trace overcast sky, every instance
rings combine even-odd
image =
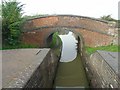
[[[118,3],[120,0],[16,0],[19,1],[23,4],[25,4],[24,8],[23,8],[25,13],[24,14],[24,15],[28,15],[43,14],[67,14],[78,15],[92,17],[98,18],[104,15],[108,15],[111,14],[113,18],[118,19]]]

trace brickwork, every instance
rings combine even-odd
[[[58,30],[63,30],[63,28],[66,28],[66,30],[70,30],[74,32],[76,32],[83,37],[85,41],[85,45],[87,46],[96,47],[96,46],[109,45],[115,40],[112,39],[114,39],[110,32],[110,30],[111,26],[106,22],[91,18],[78,16],[68,16],[62,15],[64,16],[57,15],[59,16],[50,16],[38,18],[33,19],[29,20],[25,23],[24,22],[23,30],[22,41],[25,43],[32,44],[36,44],[40,46],[41,47],[46,47],[46,40],[49,35]],[[113,30],[112,31],[113,33]]]
[[[108,45],[112,43],[113,39],[113,37],[108,35],[100,34],[102,33],[96,32],[88,31],[84,29],[72,29],[72,30],[76,35],[76,32],[78,32],[77,34],[80,34],[83,38],[86,46],[96,47],[97,46]],[[35,30],[28,32],[23,33],[22,41],[25,43],[29,44],[33,44],[37,45],[41,47],[46,47],[46,40],[48,36],[54,32],[58,31],[52,28],[46,29],[45,28],[41,30]],[[66,29],[69,30],[69,29],[70,28]]]
[[[58,23],[58,17],[49,17],[47,18],[40,18],[31,20],[26,23],[25,22],[24,28],[27,29],[35,28],[45,26],[54,26],[57,21]]]
[[[85,45],[94,47],[98,46],[102,46],[109,45],[111,41],[112,44],[113,37],[99,33],[100,32],[96,32],[88,31],[84,29],[75,29],[75,31],[77,31],[83,36],[85,43]]]
[[[59,26],[74,27],[80,27],[88,29],[96,30],[107,31],[109,28],[108,24],[104,22],[93,19],[83,17],[79,17],[65,16],[50,16],[48,17],[38,18],[26,21],[28,22],[26,24],[25,22],[24,28],[29,30],[30,29],[35,28],[48,26],[52,26],[56,27]]]
[[[45,42],[44,37],[48,35],[48,32],[49,34],[51,30],[50,29],[48,30],[49,29],[44,29],[44,31],[36,30],[38,31],[34,30],[31,32],[29,32],[23,33],[22,40],[24,43],[29,44],[33,44],[37,45],[41,47],[45,46]]]

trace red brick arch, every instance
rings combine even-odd
[[[42,47],[46,46],[46,40],[49,35],[54,32],[60,30],[66,30],[64,29],[70,30],[75,33],[79,34],[84,40],[86,46],[90,46],[94,47],[97,46],[108,45],[112,43],[113,37],[112,35],[108,34],[108,30],[111,28],[108,24],[107,22],[92,18],[80,16],[63,15],[54,15],[52,16],[48,16],[42,17],[31,19],[25,22],[23,26],[23,32],[22,41],[25,43],[32,44],[36,44]]]

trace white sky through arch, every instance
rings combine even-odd
[[[104,15],[112,15],[113,18],[118,19],[118,3],[120,0],[16,0],[19,1],[23,4],[26,4],[23,9],[24,9],[24,15],[28,15],[43,14],[68,14],[84,16],[93,17],[98,18]]]

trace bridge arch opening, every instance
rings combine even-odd
[[[63,34],[69,32],[73,32],[71,33],[75,34],[77,41],[78,41],[77,46],[78,52],[81,53],[83,49],[84,45],[84,39],[81,34],[77,32],[73,29],[69,28],[53,28],[53,29],[46,37],[45,41],[44,41],[47,47],[49,47],[50,43],[51,41],[52,43],[52,40],[54,33],[58,32],[59,35],[62,31]]]

